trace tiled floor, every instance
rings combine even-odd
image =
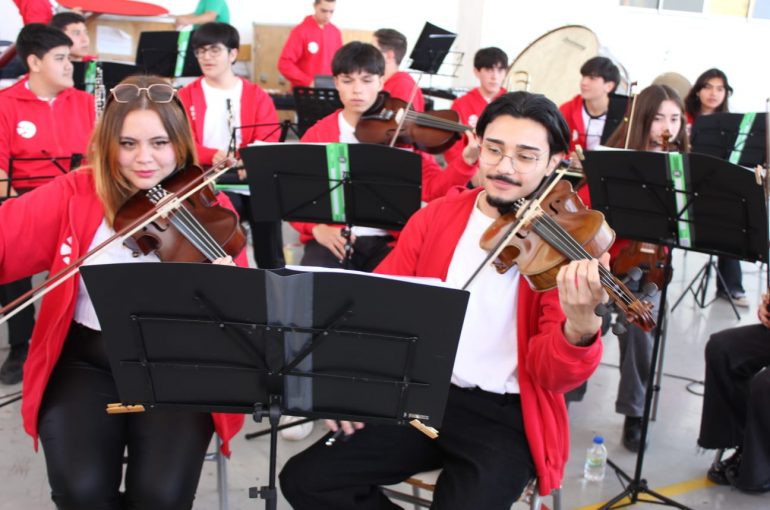
[[[754,322],[756,306],[763,285],[758,265],[744,263],[744,284],[752,304],[751,311],[741,309],[742,319],[738,322],[726,301],[718,301],[703,310],[695,306],[692,297],[687,297],[671,317],[667,342],[657,419],[651,426],[650,443],[644,461],[642,474],[652,488],[691,508],[754,509],[770,508],[770,495],[756,496],[745,495],[728,488],[714,486],[705,481],[705,473],[713,456],[712,452],[700,452],[696,445],[702,398],[696,394],[703,388],[696,384],[688,391],[688,380],[701,380],[703,376],[703,349],[709,334],[725,328]],[[605,341],[604,363],[590,380],[588,391],[583,401],[572,405],[570,409],[572,440],[571,457],[564,480],[562,502],[565,509],[593,509],[622,491],[622,486],[610,470],[602,483],[586,483],[582,478],[583,461],[592,436],[599,433],[605,437],[611,459],[632,475],[636,457],[625,450],[619,442],[623,419],[613,411],[618,376],[617,369],[618,349],[616,340],[610,336]],[[33,452],[31,441],[21,430],[19,407],[17,403],[0,409],[0,510],[20,509],[33,510],[54,508],[49,499],[43,456]],[[241,434],[234,442],[232,459],[228,462],[230,510],[264,508],[264,502],[248,499],[248,487],[265,483],[268,469],[267,458],[269,444],[266,437],[247,442]],[[675,252],[674,263],[676,273],[669,292],[669,302],[673,301],[707,258],[703,255]],[[216,472],[214,463],[206,462],[195,505],[196,509],[217,509]],[[321,435],[321,427],[317,425],[312,437],[300,442],[278,441],[278,467]],[[0,387],[0,396],[16,391],[19,387]],[[265,425],[246,423],[245,432],[253,431]],[[0,333],[0,345],[6,345],[4,328]],[[281,509],[290,508],[282,498],[277,506]],[[712,282],[708,295],[714,294]]]

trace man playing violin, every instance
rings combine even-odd
[[[385,63],[381,52],[373,45],[360,42],[351,42],[342,47],[335,55],[332,64],[334,80],[343,108],[320,120],[304,134],[300,141],[310,143],[358,143],[355,133],[355,127],[362,115],[373,106],[383,85]],[[341,231],[341,226],[310,223],[293,222],[292,226],[300,232],[300,242],[305,243],[305,250],[301,264],[328,267],[341,267],[341,262],[345,255],[346,240]],[[459,159],[443,171],[432,155],[420,152],[422,159],[422,200],[426,202],[442,196],[452,187],[465,184],[475,172],[475,167]],[[394,239],[399,234],[379,229],[354,227],[352,234],[353,248],[352,269],[371,271],[389,252]]]
[[[569,450],[568,421],[563,394],[585,381],[599,364],[602,351],[599,329],[602,322],[593,309],[603,298],[597,260],[580,260],[560,268],[556,289],[538,294],[523,280],[515,266],[503,275],[487,264],[469,286],[470,298],[456,356],[446,411],[438,440],[432,440],[413,428],[344,422],[340,424],[348,439],[325,448],[324,439],[288,461],[281,474],[281,489],[292,506],[298,509],[394,508],[378,487],[399,482],[418,472],[442,467],[434,495],[435,508],[460,508],[508,509],[534,476],[538,477],[540,494],[547,494],[560,485]],[[484,185],[471,191],[458,188],[419,211],[409,220],[397,245],[376,271],[381,273],[439,278],[460,288],[488,255],[478,244],[485,230],[520,199],[531,195],[545,177],[556,169],[568,149],[568,129],[556,106],[544,96],[519,91],[500,96],[487,107],[476,125],[476,136],[462,154],[467,164],[478,164]]]

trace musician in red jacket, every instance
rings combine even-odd
[[[207,448],[214,430],[223,438],[223,452],[228,453],[228,440],[241,428],[244,416],[162,410],[109,416],[104,410],[109,403],[120,401],[106,354],[100,323],[84,284],[77,273],[43,297],[24,373],[22,412],[25,430],[43,445],[52,498],[58,509],[191,508]],[[173,172],[196,162],[194,145],[182,104],[174,96],[175,90],[160,77],[131,77],[114,88],[89,147],[91,166],[72,172],[17,198],[5,201],[0,208],[0,282],[11,281],[44,271],[55,274],[114,234],[113,220],[120,207],[133,193],[151,188]],[[118,241],[86,264],[159,262],[156,254],[134,256],[133,251]],[[121,493],[126,446],[129,454],[125,469],[125,491]],[[223,206],[228,204],[225,195],[218,195]],[[232,263],[229,257],[215,262]],[[243,253],[237,259],[244,265]]]
[[[295,87],[312,87],[316,76],[331,74],[331,64],[333,56],[342,45],[341,33],[337,27],[330,22],[336,6],[336,0],[314,0],[314,15],[306,17],[303,21],[292,30],[286,41],[278,61],[278,71]]]
[[[234,150],[256,142],[279,142],[280,128],[274,104],[269,95],[258,85],[235,75],[232,68],[238,52],[240,38],[237,30],[227,23],[209,22],[200,26],[192,35],[190,44],[204,75],[179,90],[179,97],[184,105],[193,130],[193,134],[200,163],[204,165],[216,164],[228,156],[232,139],[235,135]],[[281,222],[257,222],[252,219],[249,191],[226,192],[240,216],[250,224],[254,257],[259,269],[284,267]],[[240,176],[245,179],[245,171]]]
[[[475,129],[479,116],[490,102],[506,92],[506,89],[502,86],[508,66],[508,55],[500,49],[495,47],[489,47],[478,50],[474,57],[474,75],[479,81],[479,86],[453,102],[451,109],[457,111],[459,118],[459,122]],[[445,154],[445,160],[450,161],[462,156],[463,149],[469,141],[464,137],[452,146]]]
[[[394,508],[378,487],[397,483],[420,471],[443,468],[434,492],[433,507],[445,509],[509,509],[533,476],[538,476],[540,494],[548,494],[561,483],[569,449],[568,421],[563,393],[585,381],[600,362],[602,347],[598,332],[602,321],[593,311],[605,293],[599,283],[598,260],[580,260],[563,267],[558,274],[558,289],[536,294],[514,267],[501,276],[492,265],[486,265],[469,287],[470,296],[455,361],[445,415],[436,441],[409,426],[341,423],[347,441],[337,441],[332,449],[323,445],[327,437],[288,461],[280,475],[282,492],[294,509],[327,509]],[[460,191],[432,202],[409,220],[395,249],[377,268],[377,272],[400,275],[437,277],[460,288],[488,255],[479,245],[482,234],[502,214],[510,211],[517,200],[532,194],[544,177],[555,170],[568,147],[568,129],[556,106],[543,96],[519,91],[501,96],[487,107],[476,126],[479,141],[466,148],[466,156],[477,158],[484,177],[483,188]]]
[[[335,85],[339,93],[343,108],[319,121],[303,135],[302,142],[315,143],[330,143],[334,142],[357,143],[355,127],[359,119],[375,102],[383,84],[384,60],[380,51],[374,45],[358,42],[351,42],[342,47],[336,54],[332,65]],[[341,226],[311,223],[293,222],[292,226],[300,233],[300,241],[306,245],[301,265],[340,267],[345,255],[346,240],[341,233]],[[460,160],[442,170],[431,154],[420,153],[422,160],[422,200],[427,202],[442,196],[454,186],[463,185],[475,173],[476,167]],[[352,232],[353,246],[352,269],[371,271],[390,250],[396,233],[365,227],[354,227]]]
[[[12,86],[0,91],[0,170],[11,178],[10,191],[6,180],[0,180],[0,201],[9,194],[24,193],[64,174],[77,165],[85,152],[95,120],[94,97],[73,87],[73,68],[69,58],[72,42],[69,37],[56,28],[34,23],[25,26],[20,32],[17,41],[17,50],[28,75]],[[9,321],[10,353],[0,369],[0,383],[15,384],[22,380],[22,366],[27,355],[29,339],[34,325],[34,310],[29,308]],[[31,289],[30,279],[0,285],[0,303],[7,303]],[[6,224],[0,224],[0,229],[7,228]]]
[[[399,67],[406,53],[407,47],[407,39],[403,34],[393,29],[386,28],[375,31],[373,41],[374,46],[382,52],[385,63],[385,69],[383,90],[387,92],[393,97],[408,103],[412,99],[412,109],[419,112],[425,112],[425,102],[422,92],[415,81],[408,72],[399,71]]]
[[[570,155],[575,149],[575,145],[579,145],[585,150],[593,150],[596,146],[600,145],[609,106],[609,94],[613,93],[620,82],[620,73],[616,65],[609,59],[605,57],[594,57],[585,62],[581,68],[580,94],[560,106],[560,111],[564,116],[570,128]]]

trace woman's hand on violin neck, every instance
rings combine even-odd
[[[480,142],[476,134],[472,131],[469,130],[464,132],[468,138],[468,142],[464,148],[462,156],[466,164],[473,165],[477,163],[478,161],[480,150]]]
[[[564,335],[570,343],[577,344],[587,337],[592,336],[600,329],[603,320],[594,313],[598,304],[607,300],[607,296],[601,283],[599,269],[599,262],[606,266],[609,261],[609,255],[605,253],[600,260],[594,259],[573,261],[561,268],[557,276],[557,286],[561,305],[567,319],[564,325]]]
[[[345,257],[345,250],[346,240],[341,231],[341,227],[322,224],[318,224],[312,228],[312,234],[317,242],[331,251],[338,260],[342,261]],[[350,240],[351,244],[355,242],[355,236],[352,234]]]

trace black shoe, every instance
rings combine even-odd
[[[642,418],[640,417],[627,416],[624,421],[622,442],[626,449],[635,453],[640,450],[641,440]]]
[[[7,357],[0,368],[0,382],[7,385],[12,385],[22,382],[23,366],[27,357],[28,349],[28,344],[23,345],[11,348]]]
[[[753,494],[760,494],[770,492],[770,480],[760,486],[750,487],[741,486],[738,481],[739,477],[740,463],[740,459],[735,464],[728,467],[724,472],[726,478],[732,487],[742,492]]]
[[[728,480],[726,472],[735,468],[739,465],[741,456],[741,448],[737,448],[731,457],[713,464],[707,472],[707,478],[714,483],[721,485],[730,485],[730,481]]]

